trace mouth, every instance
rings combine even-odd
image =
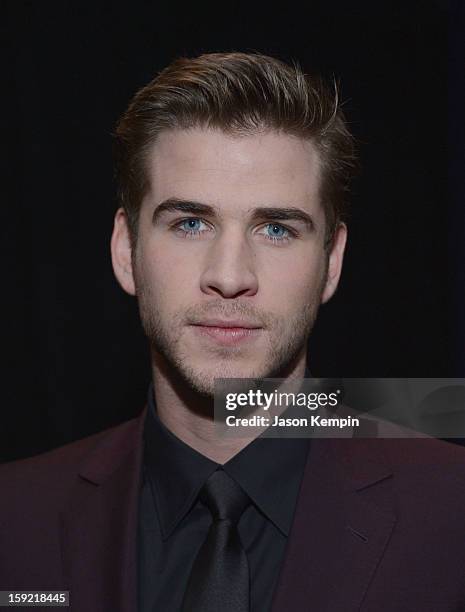
[[[229,320],[211,319],[213,320],[204,321],[192,324],[191,325],[195,333],[204,338],[212,340],[218,344],[229,346],[237,345],[249,341],[255,340],[262,332],[263,328],[251,321]]]

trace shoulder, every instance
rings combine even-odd
[[[393,492],[400,506],[421,508],[421,514],[427,509],[431,512],[439,511],[446,517],[456,513],[457,520],[465,507],[465,448],[459,445],[427,437],[420,438],[381,438],[342,440],[338,445],[342,451],[343,464],[353,480],[357,483],[370,483],[370,475],[375,475],[371,482],[378,481]]]
[[[78,476],[79,469],[86,457],[92,454],[97,448],[114,447],[124,453],[126,444],[133,439],[141,417],[136,418],[87,437],[36,456],[7,463],[0,465],[0,490],[5,504],[14,508],[19,504],[24,504],[29,500],[36,504],[40,504],[41,499],[47,500],[48,504],[55,502],[59,503],[75,483]]]
[[[390,466],[395,473],[414,471],[446,471],[460,479],[465,479],[465,447],[424,435],[412,437],[405,437],[404,430],[398,429],[398,437],[356,438],[341,440],[346,458],[351,457],[357,463],[365,460],[383,462]]]
[[[390,439],[381,439],[375,440],[386,459],[396,473],[417,473],[421,472],[432,476],[436,474],[456,479],[458,483],[465,484],[465,448],[459,445],[431,438],[425,437],[424,438]]]
[[[455,495],[465,502],[465,447],[429,437],[423,436],[408,438],[403,437],[377,438],[349,438],[332,440],[332,446],[335,451],[344,476],[355,483],[356,488],[366,483],[389,479],[391,486],[403,493],[411,492],[413,496],[420,493],[420,491],[433,493],[436,489],[443,491],[446,496],[452,499]]]
[[[402,499],[411,507],[421,508],[421,513],[427,512],[435,516],[438,524],[444,521],[444,529],[449,520],[456,522],[456,526],[465,525],[463,521],[463,511],[465,507],[465,449],[458,445],[434,439],[407,439],[403,440],[383,440],[382,448],[392,468],[394,476],[394,484],[398,499]]]

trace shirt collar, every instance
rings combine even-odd
[[[148,408],[144,431],[144,468],[152,488],[163,539],[168,538],[194,504],[201,489],[208,477],[221,466],[193,449],[168,430],[158,418],[152,384],[150,384],[148,395]],[[245,491],[259,510],[285,535],[289,534],[309,446],[309,440],[301,438],[274,438],[258,437],[226,463],[222,467]]]
[[[302,438],[269,438],[259,436],[226,463],[223,468],[229,475],[233,477],[263,514],[268,517],[285,536],[289,535],[301,481],[309,448],[309,440]]]

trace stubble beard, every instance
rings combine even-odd
[[[208,398],[214,398],[214,378],[252,378],[256,379],[285,377],[287,372],[306,348],[308,338],[315,322],[321,300],[324,283],[320,284],[319,291],[308,297],[300,312],[295,314],[290,320],[270,313],[265,314],[242,302],[226,303],[222,300],[216,300],[202,306],[196,306],[170,316],[169,320],[161,318],[156,297],[148,286],[139,281],[136,285],[141,323],[148,339],[152,354],[152,359],[156,355],[173,379],[184,385],[193,392]],[[241,364],[241,355],[242,347],[228,347],[214,346],[211,350],[211,360],[215,367],[206,369],[196,365],[182,347],[183,334],[190,321],[201,318],[205,315],[231,317],[235,316],[251,318],[262,323],[265,330],[261,332],[267,336],[267,345],[264,356],[259,362],[246,369]]]

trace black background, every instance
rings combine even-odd
[[[3,10],[2,127],[2,293],[3,353],[0,461],[27,456],[52,448],[135,416],[143,406],[150,374],[148,352],[140,327],[135,300],[123,294],[112,275],[109,244],[116,201],[112,174],[111,131],[134,93],[175,57],[213,51],[254,50],[299,61],[305,69],[341,78],[344,107],[360,145],[363,171],[354,185],[348,249],[340,289],[331,302],[322,308],[309,348],[310,368],[317,376],[438,377],[465,375],[464,283],[465,219],[463,212],[464,10],[461,1],[353,2],[313,2],[272,5],[218,3],[203,7],[149,3],[62,2],[58,3],[10,2]]]

